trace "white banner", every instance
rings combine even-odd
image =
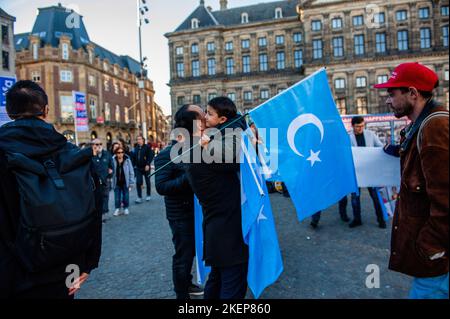
[[[358,186],[362,188],[369,187],[379,187],[396,186],[400,185],[400,181],[401,177],[400,172],[400,159],[386,154],[382,148],[366,147],[352,147]]]

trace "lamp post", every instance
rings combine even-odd
[[[138,84],[140,95],[140,106],[141,118],[142,126],[141,124],[142,134],[147,141],[148,139],[148,133],[146,119],[146,111],[145,102],[146,104],[144,88],[145,90],[145,80],[147,73],[145,69],[144,64],[147,58],[143,57],[142,50],[142,27],[143,23],[148,25],[149,21],[145,16],[149,10],[147,6],[146,0],[137,0],[138,20],[139,44],[140,63],[139,84]]]

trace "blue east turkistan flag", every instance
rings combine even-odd
[[[283,264],[269,197],[264,177],[261,172],[262,168],[255,150],[251,144],[247,134],[244,132],[242,136],[241,145],[240,177],[241,183],[241,198],[242,226],[244,241],[249,247],[249,254],[248,275],[247,277],[248,285],[254,294],[255,298],[259,298],[265,288],[274,283],[283,271]]]
[[[279,174],[286,185],[296,208],[299,219],[303,220],[332,205],[351,192],[357,192],[357,184],[350,141],[341,118],[337,110],[329,85],[325,69],[321,69],[258,107],[249,113],[257,128],[278,128],[279,132],[278,154]],[[277,147],[272,144],[270,148]]]
[[[194,207],[195,229],[195,246],[196,254],[195,261],[196,259],[196,264],[197,284],[204,285],[207,277],[211,270],[210,267],[205,266],[203,259],[203,231],[202,227],[203,219],[203,213],[202,208],[197,197],[194,194]]]

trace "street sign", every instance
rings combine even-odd
[[[73,95],[74,103],[75,117],[75,121],[76,131],[79,132],[89,132],[88,117],[86,105],[86,97],[84,93],[80,92],[75,92],[74,90]]]
[[[16,81],[16,79],[12,77],[0,77],[0,126],[8,122],[12,121],[9,117],[6,110],[6,92],[13,86]]]

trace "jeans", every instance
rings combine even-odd
[[[204,299],[244,299],[247,291],[247,282],[248,262],[234,266],[228,267],[211,267],[211,272],[205,287],[204,294]]]
[[[125,185],[121,186],[116,186],[115,191],[115,208],[120,210],[122,202],[124,208],[128,208],[129,206],[129,190],[127,186]]]
[[[111,185],[111,181],[109,179],[107,183],[107,184],[102,186],[103,188],[102,192],[103,200],[103,214],[108,213],[109,211],[109,197]]]
[[[377,217],[377,221],[380,223],[384,222],[384,219],[382,209],[375,188],[368,188],[369,193],[372,199],[375,211]],[[360,194],[352,193],[351,196],[351,201],[353,210],[354,220],[361,221],[361,209]],[[346,215],[347,199],[346,195],[339,203],[339,211],[341,216]],[[361,192],[361,189],[358,191]]]
[[[139,198],[142,198],[142,191],[143,181],[145,178],[145,182],[147,187],[147,196],[151,196],[151,189],[150,172],[145,172],[145,170],[137,169],[135,171],[136,178],[137,194]]]
[[[449,299],[449,275],[448,273],[445,275],[436,277],[424,278],[414,278],[412,286],[409,295],[409,299]]]
[[[192,282],[192,277],[191,273],[195,251],[195,236],[194,219],[189,219],[173,220],[169,219],[169,223],[172,233],[172,239],[175,250],[172,260],[172,271],[174,290],[178,299],[189,299],[188,289]]]

